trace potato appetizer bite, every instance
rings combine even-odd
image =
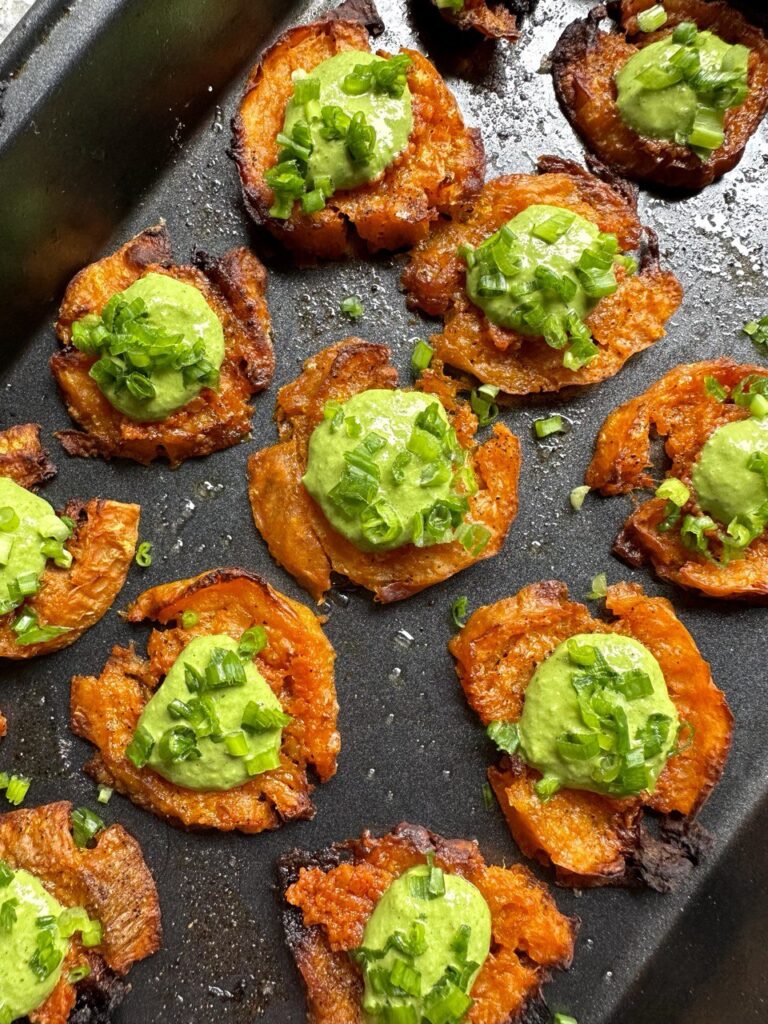
[[[462,30],[473,30],[486,38],[497,39],[503,38],[515,43],[519,37],[522,19],[533,11],[537,0],[429,0],[438,9],[445,20]]]
[[[136,962],[156,953],[161,943],[160,910],[156,886],[136,840],[117,823],[93,836],[79,834],[70,803],[60,802],[0,815],[0,1019],[6,1024],[21,1018],[37,1024],[63,1024],[88,1021],[108,1023],[131,987],[122,979]]]
[[[766,601],[768,591],[768,369],[724,360],[677,366],[639,396],[623,404],[608,417],[598,436],[594,457],[586,475],[587,484],[610,496],[645,488],[655,489],[655,496],[632,511],[614,545],[614,552],[634,567],[649,562],[660,577],[711,597]],[[651,434],[663,437],[670,464],[663,481],[656,487],[651,474]]]
[[[249,491],[254,519],[274,558],[319,602],[330,587],[332,571],[372,591],[382,603],[406,598],[499,551],[516,513],[520,454],[519,440],[502,424],[495,425],[492,436],[479,446],[473,439],[479,423],[467,404],[457,400],[458,384],[435,369],[426,370],[413,390],[397,388],[397,375],[387,347],[348,337],[305,361],[302,375],[279,391],[277,413],[279,443],[252,455],[249,461]]]
[[[540,1002],[540,989],[553,969],[571,965],[577,923],[559,912],[547,889],[521,864],[505,868],[486,864],[475,841],[445,839],[421,827],[403,823],[381,838],[365,832],[360,839],[337,843],[316,853],[295,850],[279,861],[279,884],[286,903],[283,914],[286,939],[304,981],[311,1024],[383,1024],[390,1021],[440,1021],[449,1024],[517,1024]]]
[[[98,751],[85,770],[101,784],[112,787],[160,817],[183,826],[255,833],[314,815],[307,769],[311,768],[323,783],[335,774],[340,741],[336,728],[337,706],[334,679],[334,653],[312,611],[273,590],[267,583],[242,569],[213,569],[195,578],[162,585],[146,591],[128,609],[129,622],[156,621],[162,628],[153,630],[147,644],[148,659],[139,657],[132,648],[115,647],[100,677],[75,676],[71,685],[71,725],[74,732],[93,743]]]
[[[563,111],[588,147],[607,165],[625,176],[673,188],[699,190],[723,175],[740,161],[746,145],[768,109],[768,41],[762,31],[728,4],[717,0],[665,0],[663,5],[652,0],[625,0],[600,5],[565,29],[552,55],[554,86]],[[602,31],[599,24],[608,14],[616,21],[609,32]]]
[[[233,153],[239,171],[245,203],[253,219],[301,257],[335,259],[361,251],[392,250],[410,246],[426,236],[432,221],[459,208],[481,185],[484,172],[484,153],[479,131],[466,128],[455,99],[432,64],[416,50],[404,50],[395,55],[370,50],[368,31],[359,22],[331,17],[289,30],[271,47],[250,74],[234,125]]]
[[[124,584],[137,545],[140,506],[95,498],[87,502],[70,499],[60,516],[46,500],[33,493],[33,489],[56,474],[39,440],[40,426],[25,423],[0,432],[0,657],[22,660],[68,647],[104,616]]]
[[[645,596],[639,585],[624,583],[609,587],[605,604],[613,620],[594,619],[584,605],[569,601],[566,585],[553,580],[526,586],[515,596],[478,609],[449,644],[464,693],[504,756],[487,774],[516,842],[527,856],[553,866],[559,883],[575,886],[642,883],[667,892],[698,858],[705,836],[693,820],[721,774],[729,752],[732,718],[723,693],[714,686],[709,667],[667,600]],[[647,810],[659,814],[658,836],[652,835],[643,823]]]
[[[555,157],[541,157],[537,174],[513,174],[488,181],[466,217],[441,224],[414,252],[402,277],[410,306],[444,318],[444,327],[429,340],[439,359],[512,396],[555,391],[570,385],[593,384],[614,375],[633,354],[642,351],[665,335],[665,323],[680,305],[683,290],[673,274],[660,268],[655,234],[639,222],[634,189],[601,171],[601,178],[575,163]],[[640,249],[639,261],[628,253]]]
[[[82,430],[65,430],[56,435],[70,455],[120,457],[147,464],[162,456],[175,465],[189,457],[206,455],[241,442],[251,432],[250,396],[268,387],[274,370],[270,320],[265,298],[266,272],[256,256],[244,248],[236,248],[215,259],[197,252],[193,267],[173,264],[169,234],[162,223],[140,233],[112,254],[81,270],[68,285],[55,328],[62,347],[51,359],[51,368],[70,415]]]

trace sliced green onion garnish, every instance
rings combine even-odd
[[[711,151],[717,149],[723,144],[724,136],[722,125],[722,116],[719,111],[707,108],[699,107],[695,117],[693,127],[688,137],[688,145]]]
[[[488,736],[495,744],[498,749],[512,756],[517,751],[520,741],[518,728],[516,723],[502,720],[493,720],[487,727],[486,731]]]
[[[26,777],[15,775],[10,776],[4,786],[0,787],[5,789],[5,796],[8,802],[14,806],[19,806],[24,800],[30,787],[31,780]]]
[[[545,802],[558,792],[561,787],[560,781],[555,776],[545,776],[537,781],[534,785],[534,790],[541,801]]]
[[[9,532],[16,530],[20,523],[19,517],[13,508],[9,506],[0,507],[0,531]]]
[[[415,373],[420,373],[429,367],[434,353],[432,348],[424,339],[419,339],[415,345],[411,357],[411,366]]]
[[[265,649],[268,643],[268,639],[266,631],[263,626],[257,625],[246,630],[242,635],[238,644],[238,656],[243,660],[251,659]]]
[[[540,222],[533,227],[531,232],[534,236],[551,244],[559,240],[569,229],[575,218],[575,214],[566,210],[561,210],[560,212]]]
[[[677,25],[673,30],[672,37],[673,42],[683,46],[689,46],[695,41],[698,34],[698,29],[696,23],[689,21],[684,21]]]
[[[9,934],[17,920],[16,908],[19,902],[17,898],[12,897],[0,902],[0,934]]]
[[[455,599],[451,607],[451,616],[453,623],[457,629],[462,629],[465,624],[468,611],[468,598],[463,595]]]
[[[248,754],[249,749],[248,742],[246,735],[242,730],[224,736],[224,743],[229,754],[234,757],[242,757]]]
[[[280,757],[279,752],[269,750],[246,758],[244,762],[248,775],[253,776],[260,773],[280,767]]]
[[[579,1024],[576,1018],[568,1014],[562,1013],[555,1013],[554,1018],[553,1024]]]
[[[655,31],[667,22],[668,16],[662,4],[656,4],[655,5],[641,12],[637,16],[637,21],[638,27],[642,32],[647,33]]]
[[[86,978],[91,974],[91,967],[87,964],[81,964],[70,970],[67,976],[67,980],[69,984],[73,985]]]
[[[591,584],[591,591],[587,594],[587,598],[593,600],[601,599],[607,597],[607,590],[608,586],[606,573],[600,573],[593,578]]]
[[[764,354],[768,354],[768,316],[765,316],[760,319],[751,321],[744,325],[743,330],[750,338],[755,346]]]
[[[656,490],[655,496],[669,501],[679,508],[681,508],[690,500],[690,490],[683,482],[676,478],[672,477],[667,477],[659,486]]]
[[[71,818],[73,840],[78,847],[85,848],[95,837],[100,832],[106,827],[104,821],[87,807],[81,807],[72,811]]]
[[[14,871],[6,861],[0,859],[0,889],[8,888],[7,887],[13,879],[14,875]]]
[[[135,767],[139,769],[145,766],[151,754],[154,747],[154,740],[151,734],[144,726],[139,726],[136,730],[132,739],[126,749],[125,754]],[[185,668],[189,669],[188,664]]]
[[[14,538],[0,533],[0,566],[4,566],[8,564],[14,543]]]
[[[572,489],[569,496],[569,500],[572,507],[575,511],[580,511],[587,495],[591,489],[588,485],[581,485]]]
[[[181,620],[181,624],[184,629],[190,629],[197,625],[199,621],[199,616],[197,612],[190,610],[182,611]]]
[[[473,390],[470,397],[471,408],[478,418],[479,426],[486,426],[493,422],[499,415],[499,409],[495,401],[499,391],[498,387],[491,385],[483,385],[477,389]]]
[[[284,728],[292,721],[291,717],[280,710],[263,705],[253,701],[249,701],[244,709],[242,721],[243,727],[255,731],[262,731],[277,728]]]
[[[484,805],[487,810],[491,810],[494,805],[494,796],[492,788],[489,783],[483,783],[482,792]]]
[[[749,405],[750,413],[753,416],[757,418],[763,418],[768,415],[768,398],[760,394],[756,394],[752,399]]]
[[[97,798],[97,802],[103,805],[108,804],[114,792],[113,788],[103,785],[98,786]]]
[[[536,419],[533,423],[534,431],[537,438],[542,439],[556,433],[565,431],[565,424],[562,416],[558,415],[554,415],[549,417]]]
[[[722,402],[726,400],[730,392],[713,376],[705,376],[704,383],[706,393],[717,401]]]
[[[143,568],[147,568],[151,565],[153,560],[152,553],[152,543],[147,541],[142,541],[138,546],[136,551],[135,558],[136,564]]]

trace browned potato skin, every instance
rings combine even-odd
[[[460,875],[479,888],[491,911],[492,940],[490,953],[472,988],[473,1004],[467,1014],[468,1024],[520,1024],[539,999],[540,989],[553,969],[570,965],[578,922],[560,913],[547,889],[521,864],[506,868],[486,864],[475,841],[445,838],[417,825],[402,823],[389,833],[378,837],[366,832],[358,839],[334,844],[314,854],[296,850],[282,857],[278,865],[279,888],[284,900],[283,917],[286,939],[304,981],[310,1024],[365,1024],[360,1002],[363,987],[360,973],[347,956],[347,951],[361,944],[365,924],[380,896],[394,879],[413,866],[427,862],[428,856],[447,873]]]
[[[51,368],[71,417],[83,429],[62,431],[57,435],[68,454],[84,456],[123,457],[145,464],[164,456],[173,466],[190,457],[205,455],[232,446],[249,435],[251,424],[250,396],[268,387],[274,371],[270,320],[265,298],[266,271],[255,255],[245,248],[233,249],[216,260],[198,252],[194,267],[173,264],[171,241],[163,223],[142,232],[109,256],[81,270],[68,285],[55,328],[62,347],[51,359]],[[150,423],[135,422],[112,407],[88,373],[95,359],[71,346],[71,324],[89,313],[100,313],[110,298],[150,272],[164,274],[197,288],[222,322],[225,339],[225,352],[218,389],[204,388],[194,400],[162,421]]]
[[[632,637],[647,647],[659,663],[680,718],[694,726],[694,744],[668,760],[653,793],[620,800],[577,789],[563,789],[543,804],[533,790],[540,773],[517,758],[503,757],[498,765],[489,769],[488,776],[516,841],[525,854],[555,868],[558,881],[571,886],[645,883],[666,892],[686,869],[691,854],[671,837],[650,843],[642,824],[644,807],[691,823],[721,775],[730,749],[732,718],[724,694],[715,686],[708,666],[668,600],[646,596],[637,584],[621,583],[609,588],[605,606],[614,617],[610,622],[593,618],[585,606],[569,600],[566,586],[555,580],[525,586],[516,596],[477,609],[449,645],[467,701],[486,726],[495,719],[517,721],[522,713],[525,691],[538,665],[562,642],[577,633],[613,632]]]
[[[489,2],[489,0],[466,0],[460,11],[453,11],[449,8],[439,8],[435,0],[430,0],[446,21],[462,30],[472,30],[489,39],[506,39],[510,42],[516,42],[520,35],[518,18],[504,2]]]
[[[98,835],[92,848],[78,848],[72,839],[70,823],[71,803],[61,802],[0,815],[0,857],[14,869],[24,869],[35,875],[50,893],[66,907],[81,906],[102,923],[103,939],[101,946],[85,949],[73,940],[60,981],[44,1004],[28,1017],[32,1024],[66,1024],[79,995],[86,1008],[92,999],[95,1011],[107,1001],[119,1002],[127,988],[120,980],[136,962],[156,953],[161,944],[160,906],[155,884],[136,840],[119,824],[111,825]],[[69,969],[85,963],[91,968],[91,976],[73,985],[67,979]]]
[[[250,74],[234,125],[233,155],[237,163],[246,207],[257,224],[263,225],[296,255],[309,258],[338,259],[363,251],[391,250],[412,246],[427,235],[431,221],[458,208],[481,187],[485,166],[484,151],[479,131],[465,127],[455,99],[432,64],[415,50],[404,50],[413,62],[407,78],[412,93],[414,125],[407,148],[377,180],[331,197],[323,210],[311,215],[303,214],[297,203],[289,220],[278,220],[268,216],[274,197],[263,176],[276,162],[279,149],[275,138],[282,128],[285,107],[293,92],[291,73],[298,68],[310,71],[326,59],[348,49],[370,51],[368,32],[361,24],[332,17],[289,30],[271,47]]]
[[[415,249],[402,278],[410,306],[444,318],[444,329],[429,340],[440,360],[512,395],[557,391],[570,386],[595,384],[616,374],[630,357],[664,337],[666,321],[680,305],[683,289],[673,274],[660,268],[655,235],[645,228],[646,241],[639,273],[629,277],[621,268],[617,271],[618,291],[600,300],[586,321],[600,352],[582,369],[572,372],[562,365],[562,353],[548,346],[543,338],[524,336],[492,323],[465,293],[465,263],[456,251],[463,242],[476,246],[531,204],[547,204],[569,209],[597,225],[601,231],[616,234],[623,252],[639,248],[643,235],[633,187],[594,164],[596,174],[571,161],[546,155],[538,161],[538,174],[515,174],[488,180],[467,215],[455,221],[441,223],[427,240]]]
[[[0,476],[8,477],[20,486],[34,491],[39,485],[55,477],[56,469],[50,460],[40,441],[41,426],[35,424],[20,424],[0,431]]]
[[[667,0],[664,5],[669,20],[657,33],[643,33],[638,30],[637,14],[652,6],[655,0],[625,0],[596,6],[587,17],[566,27],[552,54],[555,91],[566,115],[592,151],[611,168],[628,177],[678,189],[700,190],[739,163],[746,145],[768,109],[768,43],[763,32],[728,4],[717,0]],[[614,75],[638,49],[665,36],[681,21],[694,21],[700,29],[712,30],[728,42],[746,44],[752,51],[749,64],[749,93],[743,105],[725,112],[725,143],[703,162],[686,146],[664,140],[644,138],[623,122],[617,109]],[[611,32],[600,31],[599,23],[608,14],[617,21]]]
[[[497,424],[490,439],[480,446],[473,443],[478,421],[467,405],[457,399],[457,383],[442,375],[437,363],[422,376],[417,386],[422,390],[436,395],[445,407],[463,446],[467,449],[480,489],[470,500],[470,521],[483,524],[492,532],[487,546],[479,557],[474,557],[457,542],[422,548],[409,544],[393,551],[378,553],[362,552],[335,530],[300,481],[306,466],[309,437],[323,417],[323,407],[329,399],[343,401],[367,389],[397,387],[397,373],[390,361],[390,349],[355,338],[348,338],[325,349],[306,361],[301,376],[280,390],[277,404],[278,444],[253,454],[248,463],[250,500],[255,523],[274,557],[319,602],[331,585],[332,570],[373,591],[379,601],[386,603],[406,598],[499,551],[517,512],[517,484],[521,460],[519,441],[504,425]]]
[[[336,725],[338,710],[334,681],[334,652],[311,610],[281,594],[253,574],[237,568],[211,570],[195,578],[162,585],[145,592],[128,609],[129,622],[155,621],[167,628],[152,631],[147,644],[148,660],[138,657],[133,649],[114,647],[100,677],[74,676],[71,691],[71,729],[98,748],[85,770],[100,783],[112,787],[161,818],[188,828],[210,828],[255,833],[280,826],[286,820],[311,818],[314,814],[307,768],[311,766],[323,782],[334,776],[340,740]],[[195,637],[222,632],[237,639],[253,624],[265,625],[269,645],[257,657],[257,667],[294,720],[283,730],[280,767],[258,775],[242,786],[223,792],[200,792],[177,786],[148,768],[138,769],[124,755],[144,707],[185,645]],[[199,622],[185,629],[180,620],[185,610],[197,612]]]
[[[719,403],[705,391],[705,378],[712,377],[729,391],[748,375],[768,376],[766,367],[740,364],[723,359],[676,366],[642,394],[621,405],[607,418],[598,436],[594,455],[584,480],[607,496],[656,487],[651,476],[650,440],[652,432],[664,438],[665,450],[671,461],[668,475],[682,480],[693,491],[692,468],[709,436],[723,424],[748,417],[750,411],[731,402]],[[768,537],[762,535],[750,544],[743,557],[722,567],[685,548],[676,529],[661,534],[656,527],[664,517],[665,501],[651,497],[632,511],[615,543],[614,552],[633,567],[648,562],[660,577],[713,598],[745,600],[754,603],[768,603]],[[684,511],[703,514],[693,498]]]

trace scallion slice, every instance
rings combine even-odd
[[[145,766],[151,754],[154,747],[154,740],[150,732],[143,726],[139,726],[136,730],[131,741],[127,747],[125,753],[126,756],[136,768],[140,769]],[[188,665],[184,668],[189,669]]]
[[[564,432],[565,426],[563,417],[559,415],[554,415],[549,417],[536,419],[533,423],[534,431],[537,438],[542,439],[556,433]]]
[[[86,807],[80,807],[72,811],[71,816],[72,833],[75,844],[81,848],[87,847],[97,834],[105,829],[105,823],[99,816]]]
[[[136,564],[143,568],[151,566],[153,560],[152,551],[153,544],[148,541],[141,541],[136,549],[135,560]]]
[[[244,762],[248,775],[253,776],[260,773],[280,767],[280,752],[269,750],[246,758]]]
[[[243,712],[242,727],[254,731],[263,731],[275,728],[283,728],[291,723],[292,718],[280,710],[263,705],[254,701],[248,701]]]
[[[424,339],[418,339],[414,347],[411,357],[411,367],[417,375],[429,367],[434,353],[433,349]]]
[[[641,12],[637,16],[637,24],[641,32],[648,33],[655,31],[664,25],[668,21],[668,16],[662,4],[656,4],[651,7]]]
[[[580,511],[583,506],[585,499],[591,488],[587,485],[581,485],[572,489],[569,496],[569,500],[572,508],[576,511]]]
[[[264,627],[260,625],[256,625],[246,630],[241,636],[238,646],[237,653],[240,658],[244,660],[248,660],[253,658],[268,646],[268,638],[267,633]]]
[[[516,723],[502,720],[494,720],[489,723],[486,730],[488,736],[494,743],[499,750],[511,755],[517,751],[520,741],[518,727]]]
[[[458,629],[462,629],[465,624],[468,611],[468,599],[464,594],[455,599],[451,607],[451,616],[454,626]]]

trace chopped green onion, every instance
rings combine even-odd
[[[294,89],[293,98],[297,104],[302,105],[310,101],[319,99],[320,93],[320,81],[305,74],[301,74],[297,71],[294,78]]]
[[[16,530],[20,523],[19,517],[13,508],[9,506],[0,507],[0,531],[9,532]]]
[[[14,806],[19,806],[23,801],[27,794],[31,784],[30,779],[22,776],[13,775],[4,779],[0,789],[5,789],[5,796],[7,801]]]
[[[76,984],[80,981],[90,976],[91,972],[91,967],[87,964],[83,964],[77,966],[69,971],[67,978],[68,983],[72,985]]]
[[[143,726],[139,726],[136,730],[131,741],[127,747],[125,753],[126,756],[136,768],[140,769],[145,766],[151,754],[154,747],[154,740],[150,732]],[[189,670],[191,666],[186,665],[185,668]]]
[[[424,999],[422,1012],[425,1019],[430,1024],[451,1024],[463,1020],[465,1014],[472,1004],[472,1000],[448,975],[444,975],[442,979],[431,989]]]
[[[678,479],[673,477],[669,477],[664,480],[656,490],[655,495],[658,498],[666,499],[681,509],[690,499],[690,490],[683,482]]]
[[[98,789],[97,798],[97,802],[103,805],[108,804],[114,792],[113,788],[101,784]]]
[[[494,743],[499,750],[511,755],[517,751],[520,741],[517,723],[500,720],[494,720],[489,723],[486,730],[488,736]]]
[[[569,229],[575,218],[575,214],[569,211],[561,210],[556,214],[549,217],[545,220],[534,225],[531,232],[533,236],[551,244],[559,240]]]
[[[8,564],[14,543],[14,538],[3,535],[0,535],[0,566],[4,566]]]
[[[81,807],[72,811],[71,818],[73,840],[78,848],[85,848],[94,839],[97,834],[105,829],[105,823],[99,816],[86,807]]]
[[[535,434],[537,438],[542,439],[559,432],[564,432],[565,426],[563,417],[559,415],[554,415],[549,417],[536,419],[533,423]]]
[[[248,741],[245,733],[241,730],[224,736],[224,743],[229,754],[234,757],[244,757],[249,751]]]
[[[473,390],[470,397],[470,404],[473,411],[476,415],[480,426],[486,426],[493,422],[499,415],[499,407],[494,401],[499,392],[499,388],[492,385],[483,385],[477,389]]]
[[[545,776],[537,781],[534,785],[534,789],[541,802],[546,802],[554,795],[558,792],[561,787],[560,781],[555,776]]]
[[[579,1024],[576,1018],[568,1014],[562,1013],[555,1013],[554,1017],[553,1024]]]
[[[17,898],[13,897],[7,899],[0,904],[0,933],[9,934],[17,919],[16,908],[19,902]]]
[[[600,573],[593,578],[591,584],[591,591],[587,594],[587,598],[593,600],[601,599],[607,597],[607,590],[608,586],[606,573]]]
[[[364,306],[358,296],[349,296],[342,299],[340,306],[341,313],[353,320],[360,319],[364,313]]]
[[[684,46],[690,46],[696,40],[698,33],[698,28],[695,22],[685,21],[676,25],[671,36],[674,43]]]
[[[482,792],[485,808],[490,811],[494,805],[494,796],[492,788],[489,783],[483,783]]]
[[[664,25],[668,21],[668,16],[662,4],[655,4],[655,5],[641,12],[637,16],[637,24],[641,32],[648,33],[655,31]]]
[[[724,134],[722,126],[722,117],[720,112],[707,108],[699,107],[695,117],[693,127],[688,137],[688,146],[695,147],[707,150],[715,150],[722,146],[724,139]]]
[[[251,659],[260,653],[265,649],[268,644],[268,639],[266,631],[263,626],[257,625],[246,630],[242,635],[238,644],[238,648],[237,652],[239,657],[244,660]]]
[[[468,598],[463,595],[455,599],[451,607],[451,616],[454,626],[458,629],[462,629],[465,624],[468,611]]]
[[[706,376],[704,379],[704,385],[706,393],[718,402],[724,402],[730,393],[714,376]]]
[[[404,960],[396,959],[390,973],[389,981],[391,986],[402,991],[408,995],[413,996],[421,996],[421,973],[407,964]]]
[[[55,920],[51,917],[49,925],[47,919],[45,925],[40,927],[36,936],[36,950],[29,962],[29,966],[36,978],[40,981],[45,981],[59,965],[63,957],[56,946],[54,934]],[[43,919],[38,918],[38,924]]]
[[[418,374],[422,372],[429,367],[434,353],[433,349],[424,339],[419,339],[414,347],[411,357],[411,366],[414,372]]]
[[[242,723],[243,727],[253,731],[262,731],[277,728],[284,728],[292,721],[292,717],[279,710],[250,700],[246,705],[243,712]]]
[[[708,516],[695,516],[688,514],[683,520],[680,531],[682,543],[690,550],[709,557],[709,540],[706,534],[711,531],[716,529],[716,523]]]
[[[760,319],[751,321],[744,325],[743,330],[750,338],[755,346],[765,355],[768,355],[768,316],[765,316]]]
[[[326,202],[324,193],[319,189],[314,189],[301,196],[301,206],[304,213],[310,215],[319,211],[325,208]]]
[[[591,489],[589,485],[581,485],[572,489],[569,496],[569,500],[572,507],[575,511],[580,511],[587,495]]]
[[[165,764],[176,764],[202,758],[197,745],[197,735],[189,726],[179,725],[165,730],[157,745],[158,758]]]
[[[6,861],[0,859],[0,889],[7,888],[7,887],[13,879],[14,875],[14,871]]]
[[[136,564],[143,568],[147,568],[151,565],[153,560],[152,553],[153,544],[147,541],[142,541],[138,546],[136,551],[135,558]]]
[[[456,528],[456,538],[469,553],[474,557],[478,557],[486,547],[491,537],[491,533],[489,529],[481,524],[471,523],[463,523]]]
[[[430,898],[436,898],[445,894],[445,884],[444,873],[442,869],[433,863],[429,865],[428,883],[427,888]]]
[[[260,773],[280,767],[280,757],[279,752],[270,750],[252,756],[245,759],[244,763],[249,776],[253,776]]]

